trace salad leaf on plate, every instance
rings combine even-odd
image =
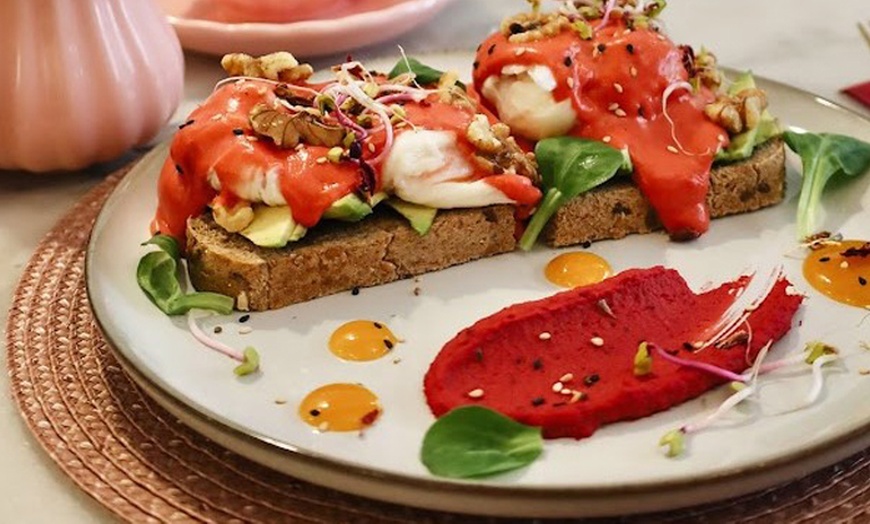
[[[870,144],[844,135],[825,133],[817,134],[786,131],[783,136],[788,146],[801,157],[803,169],[803,179],[798,209],[798,239],[805,239],[815,233],[817,216],[825,186],[834,178],[843,177],[856,177],[870,170]]]
[[[489,409],[477,406],[464,406],[452,410],[434,423],[425,434],[420,458],[432,474],[453,478],[471,478],[488,476],[524,467],[539,457],[543,450],[543,440],[540,428],[527,426]]]
[[[179,275],[180,255],[181,251],[176,240],[168,235],[157,235],[142,245],[156,245],[161,250],[149,252],[141,258],[137,267],[137,281],[140,287],[157,307],[168,316],[182,315],[193,309],[211,310],[221,314],[232,313],[234,302],[233,298],[221,294],[206,292],[184,293]]]
[[[413,74],[417,83],[421,85],[426,85],[437,84],[445,73],[425,64],[414,58],[406,57],[402,57],[389,73],[388,78],[392,80],[404,74]],[[465,89],[465,85],[460,82],[456,84]]]
[[[543,229],[554,213],[567,202],[580,194],[603,184],[615,176],[619,170],[632,171],[631,162],[627,152],[616,149],[598,141],[572,137],[560,137],[539,141],[535,149],[535,153],[546,193],[520,241],[520,247],[524,250],[530,250]]]

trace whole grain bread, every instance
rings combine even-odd
[[[560,247],[602,240],[622,238],[630,234],[647,233],[662,228],[654,211],[636,186],[627,180],[607,184],[576,197],[557,211],[544,230],[542,235],[546,244],[552,247]],[[711,173],[711,185],[707,200],[711,215],[715,218],[757,210],[781,202],[785,194],[785,149],[782,139],[773,139],[757,148],[752,157],[742,161],[715,167]]]
[[[326,221],[313,230],[302,240],[282,249],[259,248],[239,235],[228,233],[207,214],[189,220],[187,230],[187,259],[191,282],[197,289],[222,293],[236,298],[236,307],[241,310],[269,310],[352,289],[378,285],[514,250],[516,226],[513,207],[504,205],[475,209],[440,211],[428,235],[421,236],[411,229],[406,220],[385,208],[357,224],[349,224]],[[544,232],[544,240],[551,246],[564,246],[649,232],[661,228],[654,213],[637,188],[627,180],[600,187],[572,200],[553,217]],[[708,203],[713,217],[748,212],[780,202],[785,194],[785,155],[783,141],[774,140],[762,145],[749,160],[713,168]]]
[[[474,209],[440,211],[429,233],[422,237],[412,229],[405,220],[388,209],[379,209],[376,214],[354,224],[325,221],[300,241],[281,249],[259,248],[239,235],[229,233],[219,226],[206,214],[189,220],[187,230],[187,256],[190,279],[195,288],[225,294],[236,298],[236,307],[241,310],[263,310],[274,309],[351,289],[378,285],[513,250],[516,246],[514,210],[512,206],[503,205]]]

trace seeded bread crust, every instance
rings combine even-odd
[[[620,181],[594,189],[572,200],[555,214],[543,232],[544,241],[551,247],[561,247],[602,240],[622,238],[630,234],[645,233],[661,229],[661,225],[649,204],[634,184],[628,181]],[[777,204],[783,200],[785,193],[785,149],[782,139],[774,139],[759,147],[750,159],[717,167],[711,171],[711,185],[707,200],[711,215],[715,218],[752,211]]]
[[[195,289],[216,292],[235,297],[237,309],[258,311],[274,309],[355,288],[375,286],[513,250],[516,246],[514,207],[503,205],[476,209],[443,211],[439,213],[429,233],[422,237],[410,228],[406,220],[385,209],[355,224],[321,223],[302,240],[282,249],[258,248],[242,236],[228,233],[213,221],[209,214],[190,219],[187,226],[187,256],[190,279]]]

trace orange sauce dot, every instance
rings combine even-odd
[[[823,294],[838,302],[864,308],[870,306],[870,257],[853,256],[847,258],[841,254],[851,248],[860,248],[865,245],[864,241],[849,240],[827,245],[818,250],[811,252],[804,262],[803,269],[804,276],[810,285]]]
[[[549,262],[545,269],[545,277],[552,283],[561,287],[574,288],[598,283],[613,275],[613,271],[608,262],[599,256],[588,252],[572,252],[559,255]]]
[[[363,429],[373,424],[382,412],[377,396],[365,387],[357,384],[338,383],[320,387],[307,395],[300,404],[298,415],[303,421],[321,431],[355,431]]]
[[[378,322],[358,320],[349,322],[339,327],[331,336],[329,342],[329,349],[341,359],[353,361],[370,361],[383,357],[392,350],[399,341],[397,337],[384,325]]]

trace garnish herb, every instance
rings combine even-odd
[[[244,360],[241,364],[234,368],[234,373],[240,377],[254,373],[259,369],[260,361],[260,356],[254,347],[246,347],[243,353]]]
[[[820,206],[823,190],[830,180],[841,176],[857,177],[870,169],[870,144],[844,135],[823,133],[819,134],[807,133],[797,133],[788,131],[784,133],[784,138],[789,147],[801,157],[803,169],[803,179],[798,209],[798,238],[803,239],[815,233],[817,212]]]
[[[422,463],[435,475],[453,478],[468,478],[488,476],[524,467],[539,457],[543,450],[542,429],[524,425],[494,411],[478,406],[465,406],[454,409],[435,422],[426,433],[421,452]]]
[[[142,245],[156,245],[161,250],[149,252],[140,259],[137,269],[137,281],[140,287],[157,307],[166,314],[170,316],[182,315],[193,309],[211,310],[221,314],[229,314],[233,311],[234,300],[229,296],[206,292],[202,293],[198,292],[185,294],[180,283],[179,274],[180,249],[175,239],[166,235],[157,235]]]
[[[571,137],[561,137],[542,140],[538,143],[535,150],[540,172],[546,193],[520,242],[520,247],[524,250],[530,250],[543,229],[553,214],[562,206],[573,198],[610,180],[621,169],[631,171],[631,163],[627,153],[597,141]]]
[[[420,61],[414,58],[406,58],[402,57],[390,72],[389,77],[390,81],[404,74],[413,74],[418,85],[426,85],[437,84],[445,73],[420,62]],[[465,88],[464,84],[458,83],[459,87]]]

